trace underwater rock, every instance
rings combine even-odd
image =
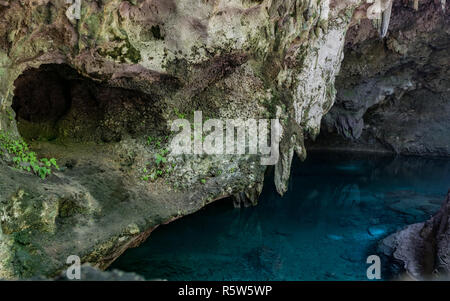
[[[339,235],[332,234],[328,234],[327,237],[328,239],[338,241],[343,239],[343,237]]]
[[[261,194],[263,187],[262,183],[259,183],[253,187],[249,188],[242,192],[235,194],[232,196],[233,202],[235,208],[240,208],[243,206],[245,207],[256,206],[258,201],[259,195]]]
[[[382,226],[370,226],[367,230],[370,235],[374,237],[379,237],[386,233],[387,231],[386,227]]]
[[[408,276],[418,280],[429,279],[448,279],[450,276],[450,189],[445,201],[440,210],[432,218],[425,222],[411,225],[402,230],[387,237],[380,242],[378,248],[381,253],[392,259],[395,263],[399,263]]]

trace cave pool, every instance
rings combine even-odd
[[[288,192],[282,198],[277,194],[273,185],[273,178],[268,176],[257,207],[235,209],[229,200],[218,201],[193,214],[156,229],[147,241],[137,248],[127,250],[110,268],[137,273],[148,279],[191,280],[367,280],[366,271],[369,266],[366,262],[368,255],[377,254],[377,244],[379,240],[409,224],[424,221],[439,209],[450,186],[450,159],[331,153],[309,153],[306,162],[294,161]],[[382,262],[382,280],[392,278],[388,263]]]

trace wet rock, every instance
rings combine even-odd
[[[391,210],[407,215],[414,217],[420,218],[428,215],[427,214],[436,212],[439,208],[439,205],[433,204],[428,202],[428,198],[422,196],[418,196],[415,192],[409,192],[403,193],[402,200],[398,201],[398,193],[387,197],[388,206]]]
[[[450,189],[445,201],[441,208],[432,218],[425,222],[413,224],[398,232],[389,236],[380,242],[378,248],[381,253],[387,256],[402,267],[403,271],[410,277],[417,279],[448,279],[450,272],[450,217]]]

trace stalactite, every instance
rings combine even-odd
[[[386,36],[389,26],[392,8],[393,1],[390,1],[387,8],[383,12],[381,18],[381,27],[379,28],[380,30],[380,35],[383,39]]]
[[[368,19],[372,19],[375,27],[376,27],[379,33],[382,38],[386,36],[389,26],[393,1],[394,0],[376,0],[367,10],[367,15]]]

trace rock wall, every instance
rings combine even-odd
[[[275,184],[280,195],[286,191],[294,153],[305,159],[304,139],[318,136],[322,117],[332,107],[337,92],[339,102],[324,122],[328,129],[336,129],[351,138],[366,137],[366,111],[370,108],[384,108],[391,94],[412,105],[386,107],[377,116],[385,126],[388,115],[399,115],[396,108],[412,108],[404,113],[422,137],[435,139],[436,143],[417,148],[417,142],[393,142],[374,137],[396,150],[420,153],[449,153],[442,135],[448,132],[448,116],[447,96],[448,28],[448,19],[437,2],[423,1],[417,12],[394,1],[332,0],[253,0],[211,1],[189,0],[82,1],[78,17],[77,8],[63,0],[0,1],[0,248],[0,278],[13,279],[38,275],[55,276],[65,269],[68,255],[78,255],[85,262],[104,269],[128,248],[136,246],[146,239],[157,226],[194,212],[214,200],[232,196],[237,205],[255,204],[262,187],[266,170],[257,154],[216,156],[196,155],[173,156],[170,152],[170,121],[179,118],[193,120],[193,111],[202,111],[204,118],[279,118],[280,160],[275,164]],[[417,130],[420,124],[414,117],[418,96],[433,99],[433,104],[421,107],[421,118],[429,119],[433,111],[434,120],[424,132]],[[334,83],[343,59],[347,35],[347,58],[336,90]],[[348,96],[349,92],[364,95],[369,92],[369,100]],[[378,126],[381,133],[395,134]],[[388,36],[381,44],[378,36]],[[397,130],[395,121],[388,124]]]
[[[450,45],[449,6],[444,3],[429,0],[420,2],[416,11],[411,1],[394,1],[389,29],[386,38],[381,39],[368,20],[363,20],[348,32],[346,38],[345,57],[341,72],[336,80],[337,96],[335,105],[322,121],[322,133],[317,142],[311,144],[311,148],[372,151],[391,152],[414,155],[450,156],[450,140],[448,136],[450,129],[450,101],[449,70],[450,54],[448,50]]]
[[[401,271],[406,272],[406,277],[418,280],[447,280],[450,273],[450,264],[449,260],[450,252],[450,189],[447,197],[439,212],[435,214],[432,218],[425,222],[411,225],[400,231],[389,236],[380,242],[379,247],[380,252],[392,260],[400,266]]]
[[[303,158],[306,153],[303,144],[304,137],[318,135],[321,118],[333,104],[335,95],[334,80],[343,57],[344,37],[350,25],[367,16],[367,10],[377,4],[377,19],[385,15],[386,6],[379,8],[380,2],[356,0],[337,1],[263,0],[203,1],[193,0],[81,1],[80,18],[75,18],[66,1],[21,0],[0,2],[0,133],[0,200],[1,207],[0,278],[26,278],[39,274],[54,276],[65,268],[65,260],[70,255],[79,255],[83,261],[104,269],[126,249],[137,245],[147,238],[155,227],[196,211],[212,201],[234,195],[240,204],[254,204],[262,188],[266,166],[261,165],[259,156],[211,156],[199,155],[171,156],[170,151],[170,121],[182,117],[192,120],[193,110],[202,110],[204,118],[280,118],[281,124],[280,159],[275,167],[275,183],[280,194],[286,191],[294,151]],[[55,158],[60,168],[49,161],[36,161],[36,157]],[[22,137],[31,145],[32,153]]]

